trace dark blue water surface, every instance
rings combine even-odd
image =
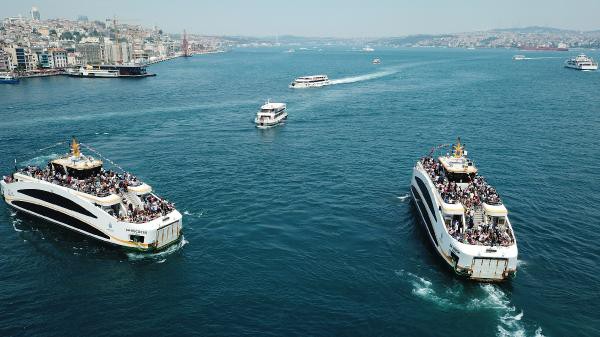
[[[393,50],[370,53],[328,48],[286,53],[279,49],[243,50],[169,61],[148,68],[159,76],[139,80],[54,78],[24,79],[19,85],[0,85],[0,173],[11,173],[14,157],[20,162],[47,160],[48,156],[68,152],[66,145],[40,151],[36,150],[76,136],[153,186],[158,193],[175,202],[184,215],[185,239],[181,245],[161,254],[148,255],[123,252],[17,213],[0,203],[0,335],[185,335],[326,335],[533,336],[600,335],[600,263],[600,223],[597,208],[600,203],[600,73],[565,70],[561,64],[570,53],[532,53],[533,60],[512,61],[513,50]],[[460,135],[484,176],[499,190],[509,211],[519,245],[519,269],[516,279],[501,285],[477,284],[454,277],[431,248],[407,194],[412,167],[433,145],[452,142]],[[251,124],[256,111],[267,98],[288,103],[289,119],[285,126],[259,131]],[[326,88],[293,91],[286,86],[298,75],[325,73],[337,83]],[[373,57],[381,57],[382,65],[371,65]]]

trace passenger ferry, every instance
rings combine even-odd
[[[122,77],[129,78],[138,78],[143,77],[156,76],[156,74],[148,73],[145,65],[121,64],[115,65],[90,65],[82,66],[74,70],[66,73],[70,76],[76,77],[99,78],[118,78]]]
[[[598,63],[591,58],[583,54],[581,54],[565,61],[565,67],[578,70],[587,71],[592,71],[598,69]]]
[[[274,126],[279,124],[286,120],[288,115],[286,109],[286,103],[272,103],[268,100],[261,108],[256,114],[255,122],[256,126],[260,128],[264,128]]]
[[[9,84],[15,84],[19,83],[19,78],[9,73],[0,73],[0,83]]]
[[[478,170],[468,157],[459,137],[457,144],[453,146],[453,153],[434,158],[435,149],[415,164],[411,181],[411,192],[429,238],[436,250],[450,267],[457,273],[470,279],[489,282],[506,280],[516,274],[518,250],[515,236],[509,219],[507,210],[494,188],[490,186],[482,176],[478,175]]]
[[[5,201],[17,210],[40,218],[95,239],[130,249],[145,251],[160,250],[178,241],[182,235],[182,216],[171,203],[153,193],[151,186],[139,180],[132,174],[125,172],[120,173],[103,169],[103,161],[80,153],[80,144],[73,137],[70,153],[50,161],[45,167],[29,166],[19,169],[9,176],[5,176],[0,183],[0,189]]]
[[[319,87],[329,85],[330,81],[326,75],[314,75],[310,76],[305,76],[297,78],[288,86],[291,88],[298,88]]]

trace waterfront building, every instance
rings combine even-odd
[[[0,71],[5,71],[3,72],[11,71],[12,69],[11,60],[9,54],[4,51],[5,50],[0,50]]]
[[[52,62],[52,67],[50,68],[58,69],[62,69],[67,67],[68,66],[67,57],[67,52],[63,49],[56,48],[52,48],[48,50],[48,52],[51,56]]]
[[[102,62],[104,58],[103,55],[103,49],[101,45],[97,43],[92,43],[86,42],[88,43],[81,43],[76,45],[76,51],[80,53],[84,63],[95,64],[103,63]]]

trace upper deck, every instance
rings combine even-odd
[[[12,176],[11,181],[38,182],[56,185],[73,190],[74,194],[93,203],[121,221],[137,223],[143,223],[153,220],[174,210],[173,204],[153,194],[150,186],[137,179],[137,177],[127,172],[120,173],[102,168],[102,161],[82,155],[79,150],[79,144],[73,139],[71,153],[50,161],[46,167],[30,166],[17,170]]]

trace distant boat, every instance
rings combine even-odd
[[[274,126],[279,124],[283,122],[288,116],[285,103],[271,103],[269,99],[256,114],[255,123],[258,128],[264,128]]]
[[[18,84],[19,82],[19,78],[9,73],[3,73],[5,74],[0,74],[0,83],[7,84]]]
[[[466,49],[471,50],[475,50],[475,47],[469,47]]]
[[[372,64],[381,64],[381,60],[379,58],[375,58],[374,60],[373,58]]]
[[[591,58],[583,54],[579,55],[566,61],[565,62],[565,67],[578,70],[587,71],[593,71],[598,69],[598,63]]]
[[[305,76],[297,78],[288,86],[291,88],[298,88],[319,87],[329,85],[330,81],[326,75],[314,75],[310,76]]]
[[[138,65],[118,64],[116,65],[92,65],[82,66],[75,70],[71,70],[67,72],[68,75],[74,77],[101,78],[116,78],[123,77],[134,78],[156,76],[156,74],[148,74],[145,65]]]
[[[374,49],[369,46],[365,46],[367,47],[362,48],[362,51],[368,52],[372,52],[376,49]]]
[[[558,47],[530,46],[523,46],[519,47],[520,50],[535,51],[566,51],[570,50],[568,48]]]
[[[295,49],[291,48],[293,49],[289,49],[285,52],[288,53],[294,53],[295,51]]]
[[[513,60],[525,60],[526,58],[526,56],[524,55],[515,55],[514,57],[513,55]]]

